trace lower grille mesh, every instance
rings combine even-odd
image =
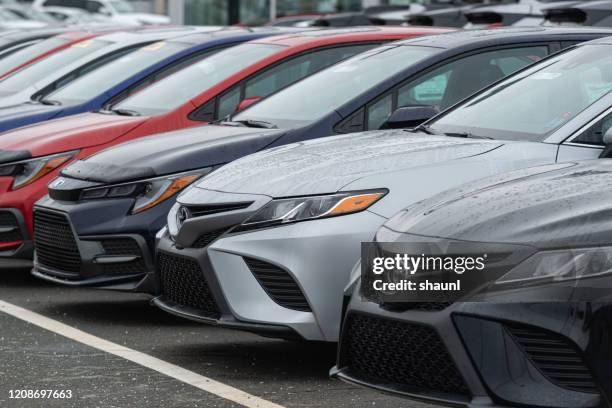
[[[67,217],[63,214],[41,210],[35,210],[34,215],[34,237],[38,262],[42,265],[61,271],[78,274],[80,270],[81,259],[77,244]]]
[[[245,257],[244,260],[249,268],[263,288],[274,301],[284,307],[291,309],[308,312],[311,310],[303,293],[297,284],[288,272],[278,266],[259,260]]]
[[[561,387],[579,392],[594,393],[599,393],[596,383],[577,346],[561,335],[531,326],[518,324],[505,324],[506,328],[542,374],[552,382]]]
[[[219,310],[204,276],[197,262],[191,259],[172,255],[162,252],[160,252],[157,259],[159,271],[162,297],[164,300],[168,300],[181,306],[194,309],[204,316],[214,318],[219,318],[220,314]]]
[[[16,217],[13,213],[6,211],[0,211],[0,230],[5,229],[11,229],[5,232],[0,232],[0,243],[7,242],[11,242],[20,241],[23,239],[18,221]]]
[[[198,237],[198,238],[190,247],[197,248],[204,248],[211,244],[211,243],[217,239],[227,231],[229,230],[227,228],[211,231],[210,231]]]
[[[426,326],[407,323],[360,314],[351,313],[347,317],[341,341],[341,352],[340,363],[342,367],[347,367],[351,373],[362,377],[367,381],[382,384],[391,384],[456,394],[468,395],[469,391],[445,346],[435,330]]]
[[[147,271],[147,269],[140,248],[135,240],[131,238],[114,238],[116,239],[104,240],[101,242],[105,252],[105,255],[116,256],[137,256],[140,258],[129,262],[104,265],[104,274],[128,274],[143,273]]]

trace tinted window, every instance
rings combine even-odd
[[[359,45],[338,47],[311,52],[284,62],[273,68],[247,81],[245,89],[245,98],[256,96],[265,97],[278,90],[283,88],[303,78],[321,70],[342,60],[364,51],[375,46],[371,44],[361,44]]]
[[[126,109],[138,112],[144,115],[155,115],[170,111],[185,103],[234,74],[282,49],[282,46],[252,43],[239,45],[219,52],[176,73],[130,97],[115,106],[120,109]]]
[[[222,118],[234,112],[236,108],[240,102],[240,88],[238,85],[228,92],[224,93],[219,99],[218,116]]]
[[[0,59],[0,74],[3,74],[25,63],[30,60],[48,52],[67,43],[67,40],[59,38],[50,38],[22,49],[4,58]]]
[[[612,89],[612,54],[608,45],[585,45],[561,54],[506,80],[449,112],[431,124],[432,129],[439,132],[467,133],[503,139],[530,140],[542,140]]]
[[[593,145],[604,145],[603,140],[603,136],[612,126],[612,114],[608,114],[602,119],[596,122],[596,123],[571,141],[574,143],[586,144]]]
[[[112,43],[98,40],[86,40],[73,45],[31,65],[17,72],[0,82],[0,95],[8,95],[19,92],[45,77],[46,74],[52,73],[72,63],[85,56],[101,49]]]
[[[436,48],[392,45],[380,47],[363,53],[322,71],[297,83],[236,115],[234,119],[241,120],[252,118],[259,119],[274,123],[310,122],[326,115],[381,82],[409,66],[438,51]]]
[[[400,88],[398,94],[398,106],[405,106],[417,104],[424,104],[438,106],[442,111],[477,91],[506,76],[546,56],[549,49],[545,46],[491,51],[466,57],[444,65]]]
[[[104,65],[98,69],[85,75],[74,81],[50,95],[48,99],[57,100],[62,102],[81,101],[85,101],[97,96],[110,89],[150,66],[165,59],[174,54],[189,47],[189,44],[170,42],[158,42],[138,49],[118,59],[111,64]]]

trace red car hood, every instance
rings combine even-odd
[[[35,125],[25,127],[0,134],[0,151],[28,151],[34,157],[100,145],[109,143],[145,122],[148,117],[134,117],[95,113],[85,113],[79,115],[58,119]]]

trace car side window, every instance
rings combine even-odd
[[[240,102],[241,98],[241,91],[240,86],[235,86],[234,88],[226,92],[219,97],[217,112],[217,118],[224,118],[228,115],[233,113]]]
[[[603,136],[612,126],[612,113],[610,113],[597,122],[571,141],[573,143],[585,144],[590,145],[599,145],[603,146]]]
[[[495,50],[472,55],[447,63],[403,85],[388,94],[396,95],[395,102],[389,103],[389,99],[384,98],[375,101],[367,107],[365,130],[376,130],[392,112],[399,107],[414,105],[429,105],[444,110],[479,90],[530,64],[535,62],[544,57],[548,54],[548,46],[534,46],[508,49]]]
[[[305,77],[313,74],[327,67],[347,58],[372,48],[375,44],[370,43],[347,46],[328,48],[308,53],[286,61],[246,81],[244,98],[261,97],[265,97]]]

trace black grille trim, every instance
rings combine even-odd
[[[0,211],[0,228],[14,228],[10,231],[4,232],[0,232],[0,243],[7,242],[14,242],[24,240],[21,231],[18,219],[12,212],[6,211]]]
[[[285,270],[277,266],[264,261],[252,258],[244,257],[243,259],[257,280],[269,296],[278,304],[286,308],[310,313],[311,309],[302,291],[291,275]]]
[[[60,213],[47,211],[36,209],[34,212],[34,238],[38,263],[42,265],[59,271],[66,272],[78,275],[81,267],[81,258],[76,239],[69,221],[66,215]]]
[[[240,202],[228,204],[221,204],[199,205],[200,206],[192,205],[184,205],[189,211],[192,217],[198,217],[238,210],[248,208],[253,202],[251,201],[249,202]]]
[[[204,248],[208,246],[218,239],[222,235],[228,231],[232,227],[226,228],[210,231],[203,234],[198,237],[190,247],[193,248]]]
[[[209,286],[197,261],[190,258],[183,257],[159,251],[157,259],[157,265],[159,274],[162,300],[171,302],[183,307],[194,310],[199,314],[214,319],[218,319],[221,314]]]
[[[102,240],[101,243],[105,251],[105,255],[112,256],[137,256],[138,259],[129,262],[114,264],[106,264],[102,267],[105,274],[130,274],[143,273],[147,272],[147,267],[143,258],[141,250],[138,244],[134,239],[125,237],[127,238],[117,238]]]
[[[470,397],[470,392],[446,347],[437,332],[429,326],[399,321],[358,313],[349,313],[344,325],[340,349],[340,367],[346,367],[353,376],[360,377],[370,383],[393,385],[393,388],[408,388],[412,392],[424,389],[428,391],[457,395],[461,398]]]
[[[600,391],[585,361],[579,348],[570,340],[563,336],[553,332],[527,325],[512,323],[503,323],[506,329],[518,344],[534,365],[548,380],[560,387],[574,391],[588,393],[599,394]]]

